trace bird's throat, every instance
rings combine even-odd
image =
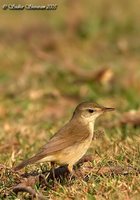
[[[89,130],[91,135],[93,136],[94,130],[94,122],[89,122]]]

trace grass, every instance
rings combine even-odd
[[[72,3],[68,1],[64,4],[59,4],[57,11],[52,13],[36,12],[28,12],[0,11],[2,17],[0,20],[1,24],[0,39],[1,37],[0,54],[0,164],[1,170],[0,199],[30,199],[29,194],[25,193],[20,193],[16,196],[12,191],[12,187],[19,183],[21,178],[18,174],[11,172],[10,167],[20,162],[21,160],[31,156],[69,119],[76,105],[82,101],[87,100],[94,100],[104,105],[116,107],[116,112],[100,118],[96,124],[96,130],[100,130],[97,138],[92,144],[88,153],[92,154],[94,159],[82,165],[81,170],[86,177],[85,179],[66,180],[62,183],[56,182],[53,189],[43,188],[36,181],[33,187],[36,191],[41,193],[49,199],[101,199],[120,199],[131,199],[136,200],[140,198],[140,175],[134,172],[126,174],[102,175],[96,173],[97,169],[113,166],[121,166],[127,169],[128,166],[138,169],[140,164],[140,140],[139,135],[140,129],[140,125],[130,124],[127,122],[124,126],[121,122],[125,112],[133,110],[138,111],[140,106],[139,102],[140,96],[140,61],[139,57],[140,43],[139,36],[140,32],[139,27],[139,7],[138,2],[126,1],[110,1],[104,2],[103,0],[85,3],[83,0],[80,5],[75,2]],[[94,77],[94,75],[105,68],[109,68],[110,72],[103,73],[102,75]],[[32,171],[40,168],[40,166],[31,166],[25,170]],[[46,164],[48,169],[50,164]],[[93,73],[93,77],[89,75]]]

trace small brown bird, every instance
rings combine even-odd
[[[107,111],[112,111],[115,109],[113,108],[108,108],[104,107],[92,102],[83,102],[77,106],[70,121],[55,134],[46,145],[42,147],[38,153],[34,156],[24,161],[13,169],[15,170],[19,170],[26,166],[30,164],[49,161],[50,162],[55,162],[61,165],[67,164],[69,170],[71,173],[73,169],[73,165],[85,154],[89,147],[92,140],[93,135],[94,131],[94,127],[95,119],[100,115]]]

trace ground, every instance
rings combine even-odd
[[[23,181],[26,186],[30,185],[36,193],[51,199],[118,199],[136,200],[140,198],[140,177],[139,173],[140,159],[140,116],[140,59],[139,54],[140,50],[139,7],[139,2],[129,1],[102,1],[85,2],[82,0],[80,4],[74,1],[68,1],[63,4],[57,1],[58,7],[56,11],[47,12],[43,11],[8,11],[0,10],[1,17],[0,22],[1,26],[0,35],[0,148],[0,166],[1,170],[0,174],[1,178],[0,187],[0,199],[30,199],[29,193],[24,192],[14,193],[13,188]],[[76,105],[81,102],[87,100],[91,100],[99,103],[105,106],[115,107],[116,111],[105,115],[98,119],[95,128],[95,136],[87,154],[92,156],[88,161],[83,163],[78,169],[82,175],[71,180],[69,178],[60,183],[59,181],[55,181],[54,186],[50,181],[51,188],[42,186],[39,181],[34,178],[30,180],[26,179],[29,183],[25,183],[25,179],[21,175],[11,171],[11,167],[16,165],[22,160],[36,153],[39,148],[48,141],[53,134],[69,120]],[[22,173],[37,170],[42,173],[40,165],[33,165],[22,171]],[[44,167],[50,169],[49,163]]]

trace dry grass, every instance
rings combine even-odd
[[[139,2],[129,1],[114,1],[113,3],[109,0],[105,2],[101,1],[86,2],[82,1],[80,5],[74,1],[68,1],[64,4],[58,2],[58,10],[52,13],[36,12],[28,12],[1,11],[0,50],[0,154],[1,171],[0,174],[1,179],[0,186],[0,199],[30,199],[30,194],[21,192],[16,195],[13,191],[13,187],[25,180],[20,174],[16,174],[9,169],[13,166],[18,163],[23,159],[32,155],[68,120],[75,106],[80,102],[86,100],[94,100],[104,105],[108,105],[116,107],[116,113],[109,115],[109,114],[99,119],[96,125],[96,139],[94,140],[88,153],[93,156],[93,160],[86,162],[81,165],[81,170],[82,176],[73,180],[65,179],[61,184],[58,180],[52,187],[52,181],[48,182],[51,188],[43,186],[37,178],[31,178],[28,183],[37,194],[42,195],[49,199],[100,199],[119,199],[136,200],[140,198],[140,177],[139,173],[140,159],[140,140],[139,136],[140,128],[139,113],[140,105],[139,101],[140,97],[140,63],[139,52],[140,48],[139,11]],[[40,170],[40,166],[32,166],[26,169],[29,172],[36,170]],[[108,170],[113,167],[113,174]],[[49,169],[49,163],[45,166]]]

